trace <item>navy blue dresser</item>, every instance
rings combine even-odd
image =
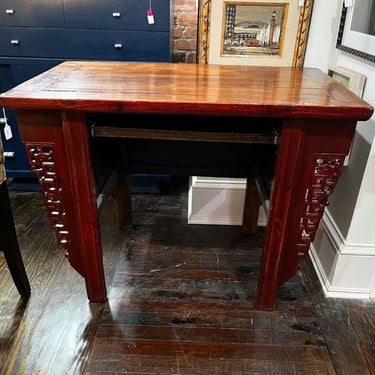
[[[146,15],[149,8],[149,0],[1,0],[0,5],[0,92],[4,92],[14,86],[52,67],[65,60],[110,60],[133,61],[171,61],[171,21],[172,21],[170,0],[159,0],[151,2],[155,23],[150,24]],[[3,139],[7,176],[21,182],[22,186],[28,188],[28,181],[34,179],[34,174],[30,171],[29,166],[17,128],[16,118],[11,111],[6,111],[8,122],[12,127],[13,138],[9,140]],[[4,117],[1,108],[0,117]]]

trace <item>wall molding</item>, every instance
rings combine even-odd
[[[309,254],[324,293],[326,297],[339,298],[359,299],[366,300],[374,298],[375,291],[373,291],[375,274],[375,247],[362,244],[353,244],[347,243],[327,209],[323,216],[318,235],[316,239],[319,243],[318,247],[314,242],[311,245]]]

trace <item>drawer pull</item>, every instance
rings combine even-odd
[[[5,156],[3,157],[7,159],[11,158],[15,158],[15,152],[11,151],[4,151],[3,155]]]
[[[121,15],[121,13],[119,12],[113,12],[112,15],[114,18],[119,18]]]
[[[10,42],[13,46],[17,46],[21,44],[20,43],[19,40],[11,40]]]
[[[15,10],[13,9],[7,9],[6,8],[5,13],[10,15],[15,14]]]
[[[122,43],[115,43],[114,46],[115,49],[122,49]]]

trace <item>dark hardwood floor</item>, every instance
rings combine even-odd
[[[254,309],[254,302],[260,256],[264,235],[264,228],[254,237],[242,237],[239,227],[187,225],[187,193],[178,191],[172,194],[154,195],[134,195],[134,226],[126,231],[117,229],[113,197],[106,197],[99,211],[109,300],[102,304],[88,303],[83,279],[70,267],[61,250],[57,247],[39,192],[10,192],[21,250],[33,291],[28,300],[20,298],[12,282],[4,260],[0,256],[0,374],[65,374],[229,374],[375,374],[375,301],[328,299],[324,297],[309,260],[302,261],[300,273],[280,289],[277,309],[268,313]]]

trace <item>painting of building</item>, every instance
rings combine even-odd
[[[275,4],[263,3],[260,5],[254,5],[254,3],[234,4],[236,3],[226,3],[224,9],[224,23],[222,41],[222,55],[281,55],[282,51],[282,45],[283,31],[285,28],[284,21],[287,16],[287,4],[282,4],[275,6]]]

